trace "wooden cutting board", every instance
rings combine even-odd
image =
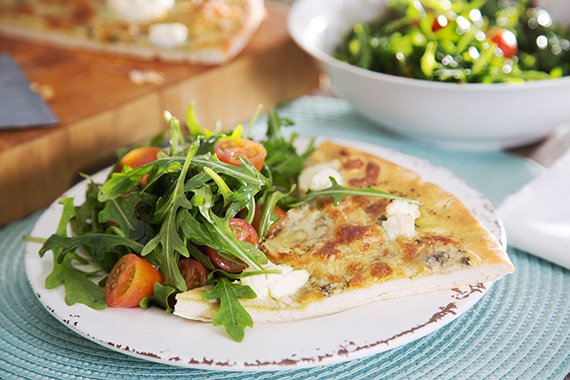
[[[227,128],[241,121],[248,120],[258,104],[263,104],[266,109],[281,100],[289,100],[309,92],[318,85],[318,71],[314,62],[291,41],[286,28],[287,5],[266,1],[268,15],[246,49],[232,61],[221,66],[212,66],[164,63],[156,61],[143,61],[54,48],[50,46],[0,38],[0,51],[10,53],[31,81],[53,92],[48,103],[60,121],[57,127],[22,130],[0,131],[0,226],[48,205],[66,190],[77,178],[79,172],[89,173],[112,163],[116,149],[147,139],[166,128],[161,112],[168,110],[183,120],[186,107],[192,99],[196,105],[198,117],[203,125],[211,127],[218,118]],[[164,79],[162,83],[135,84],[128,76],[134,70],[159,74]]]

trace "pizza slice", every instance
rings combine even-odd
[[[223,63],[238,54],[246,45],[266,14],[262,0],[204,0],[190,1],[160,0],[152,1],[130,0],[65,0],[61,1],[41,0],[8,0],[0,3],[0,34],[34,41],[51,43],[66,48],[80,48],[98,52],[124,55],[147,59],[157,58],[167,61],[184,61],[211,64]]]
[[[312,154],[299,178],[300,191],[325,189],[336,183],[352,188],[361,189],[372,187],[404,198],[388,199],[365,196],[346,196],[336,205],[331,197],[320,197],[288,210],[287,215],[262,243],[262,248],[271,262],[266,269],[278,269],[279,274],[263,274],[241,278],[242,284],[251,286],[258,298],[240,300],[255,321],[288,321],[327,315],[375,301],[493,281],[513,272],[514,268],[501,244],[460,200],[437,185],[425,181],[415,172],[365,152],[326,141]],[[203,293],[209,288],[203,287],[178,294],[174,313],[182,317],[204,321],[211,321],[218,307],[217,303],[203,301]]]

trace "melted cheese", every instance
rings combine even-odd
[[[264,270],[275,270],[281,273],[260,274],[243,277],[240,281],[242,285],[250,286],[259,298],[271,297],[277,299],[293,295],[307,282],[309,275],[307,271],[302,269],[298,270],[294,270],[291,266],[285,265],[276,265],[270,262],[263,267]]]
[[[329,177],[333,177],[340,185],[344,183],[342,176],[339,172],[340,164],[340,160],[331,160],[333,161],[318,164],[307,167],[301,172],[298,181],[299,188],[302,192],[306,192],[309,190],[314,190],[312,191],[321,190],[329,187],[333,185]]]
[[[392,200],[386,209],[387,220],[382,223],[382,226],[386,234],[388,240],[394,240],[400,237],[413,237],[416,233],[414,224],[416,219],[420,217],[421,214],[418,206],[408,202],[406,200],[396,199],[397,200]]]
[[[438,204],[427,204],[425,215],[417,205],[401,199],[391,200],[382,198],[347,196],[336,207],[330,199],[322,198],[299,208],[290,210],[279,231],[263,243],[263,248],[273,262],[307,270],[310,275],[309,281],[296,295],[298,302],[341,294],[349,290],[360,289],[401,278],[416,278],[462,270],[478,266],[481,262],[470,250],[462,248],[462,240],[451,233],[452,227],[445,215],[439,216]],[[361,187],[363,182],[385,191],[424,202],[419,183],[407,179],[408,173],[401,170],[395,175],[410,183],[405,186],[399,183],[396,192],[393,183],[384,182],[382,175],[387,168],[382,161],[373,159],[366,155],[352,154],[340,151],[333,160],[318,160],[303,171],[299,179],[300,189],[309,188],[313,178],[326,171],[335,170],[347,186]],[[434,220],[437,228],[431,228]]]

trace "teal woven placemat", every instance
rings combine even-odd
[[[362,359],[336,365],[290,371],[251,373],[219,372],[178,368],[140,360],[106,349],[79,336],[52,317],[36,299],[27,281],[24,269],[24,244],[20,236],[30,232],[38,217],[39,213],[0,229],[0,378],[44,378],[135,379],[139,378],[246,379],[252,378],[275,379],[457,379],[561,379],[570,372],[570,276],[568,271],[514,249],[508,249],[517,270],[514,274],[497,283],[478,304],[458,319],[434,333],[403,347]],[[531,161],[502,153],[464,153],[441,151],[406,140],[375,128],[368,122],[355,114],[346,102],[336,99],[309,97],[295,101],[282,112],[296,121],[295,131],[308,136],[323,135],[375,143],[428,159],[432,163],[446,167],[471,183],[496,204],[543,170]]]

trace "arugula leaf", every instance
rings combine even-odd
[[[140,184],[140,180],[147,174],[151,174],[147,187],[151,186],[159,177],[167,173],[178,171],[184,163],[184,157],[161,157],[154,161],[136,168],[123,172],[113,172],[110,177],[100,188],[98,196],[98,202],[104,202],[122,196],[128,193],[132,189]]]
[[[294,145],[297,135],[293,133],[288,140],[281,135],[281,128],[293,125],[293,122],[289,119],[280,117],[274,108],[269,110],[268,119],[267,139],[263,140],[262,143],[267,152],[267,158],[265,164],[271,171],[274,185],[280,187],[287,189],[292,185],[296,183],[297,178],[303,167],[304,163],[308,157],[314,150],[314,145],[312,141],[308,147],[302,154],[298,154]]]
[[[165,140],[164,131],[161,131],[149,139],[147,143],[143,145],[158,147],[163,147],[165,142]]]
[[[197,136],[202,134],[203,133],[199,123],[195,114],[195,110],[192,101],[187,108],[186,117],[186,124],[188,129],[191,134],[192,135]]]
[[[81,205],[75,207],[76,216],[70,220],[72,229],[77,236],[86,233],[98,233],[103,232],[104,226],[99,223],[98,219],[98,215],[104,206],[97,199],[97,195],[99,191],[100,185],[95,183],[89,178],[85,195],[85,202]]]
[[[218,188],[218,190],[222,196],[224,200],[224,206],[227,206],[228,203],[232,194],[231,190],[223,179],[215,172],[211,169],[205,166],[204,170],[214,181],[216,184]]]
[[[205,254],[202,251],[192,244],[188,244],[188,249],[190,253],[190,256],[199,262],[206,268],[211,271],[215,270],[215,268],[210,261],[209,257]]]
[[[210,211],[214,204],[214,196],[209,186],[206,185],[193,190],[194,195],[192,199],[192,204],[197,207],[201,215],[210,223],[212,222],[210,216]]]
[[[209,175],[204,171],[200,172],[199,172],[187,181],[184,188],[185,192],[188,192],[200,187],[204,185],[211,179]]]
[[[76,261],[82,264],[87,264],[86,260],[75,253],[67,254],[62,246],[57,244],[50,246],[55,239],[67,239],[67,226],[72,218],[76,215],[72,197],[67,197],[62,199],[59,203],[63,205],[63,211],[55,234],[50,237],[44,244],[39,253],[42,258],[46,251],[51,250],[53,254],[53,271],[46,277],[45,284],[46,288],[53,289],[61,284],[65,284],[65,300],[67,305],[72,305],[76,303],[82,303],[95,309],[100,310],[106,308],[106,303],[104,297],[104,290],[89,279],[94,273],[84,272],[74,267],[72,263]]]
[[[70,237],[65,236],[53,235],[48,238],[38,253],[42,256],[48,251],[57,252],[57,257],[56,261],[61,264],[63,257],[68,254],[76,251],[79,247],[84,246],[89,247],[92,258],[96,261],[102,260],[104,253],[115,249],[120,246],[125,247],[136,253],[140,253],[144,247],[143,245],[130,239],[115,235],[98,233],[92,233]]]
[[[255,195],[259,192],[260,188],[254,185],[248,184],[244,184],[233,191],[230,197],[230,205],[227,209],[225,214],[226,218],[232,218],[245,208],[247,211],[247,215],[243,219],[250,223],[253,221],[255,209]]]
[[[196,165],[203,170],[203,168],[207,167],[219,174],[223,174],[234,178],[239,181],[260,186],[268,185],[269,183],[268,179],[264,176],[251,165],[246,165],[236,166],[224,163],[215,158],[210,154],[193,157],[192,164]]]
[[[231,260],[235,260],[237,258],[256,270],[262,270],[262,265],[267,263],[268,259],[263,252],[247,242],[242,242],[237,239],[229,226],[227,219],[218,217],[211,213],[210,217],[212,222],[211,224],[206,224],[206,228],[209,230],[213,240],[208,243],[208,245],[217,250],[219,254]],[[227,257],[227,254],[229,254],[234,257]]]
[[[149,241],[154,235],[154,231],[151,225],[145,219],[145,215],[148,219],[150,217],[140,210],[147,210],[149,213],[152,209],[151,205],[145,201],[138,193],[130,193],[129,195],[108,200],[103,208],[98,215],[99,223],[112,223],[118,225],[121,231],[125,233],[127,237],[138,242],[145,243]],[[151,195],[146,198],[154,198]]]
[[[280,218],[275,215],[274,211],[277,204],[280,200],[290,195],[293,190],[294,192],[295,186],[292,187],[289,193],[284,193],[277,191],[270,194],[262,206],[260,218],[259,231],[259,240],[263,241],[269,230],[273,224],[277,222]]]
[[[47,289],[52,289],[63,283],[65,284],[65,301],[67,305],[72,305],[76,303],[84,304],[96,310],[101,310],[107,307],[104,294],[104,289],[89,279],[92,274],[78,269],[73,266],[72,262],[78,258],[76,255],[68,255],[63,260],[63,262],[58,264],[52,273],[46,278],[45,285]]]
[[[172,286],[184,292],[187,288],[184,280],[177,265],[180,256],[189,257],[189,253],[184,242],[179,235],[176,221],[179,208],[190,210],[193,206],[186,197],[184,190],[184,185],[186,177],[192,158],[198,147],[199,143],[195,142],[190,148],[175,187],[163,209],[167,212],[166,218],[162,224],[159,233],[147,243],[141,253],[143,257],[154,251],[159,261],[159,267],[165,279],[165,284]]]
[[[178,221],[182,233],[188,240],[197,245],[208,246],[214,249],[223,257],[233,261],[237,258],[257,270],[262,270],[261,265],[267,263],[267,258],[264,253],[252,245],[246,242],[239,241],[235,236],[228,224],[228,219],[218,217],[210,212],[210,221],[207,223],[200,222],[186,210],[179,212]]]
[[[130,197],[124,197],[112,199],[105,203],[105,206],[98,216],[98,221],[101,223],[112,222],[117,224],[125,231],[132,231],[135,227],[131,220],[131,213],[140,200],[137,198],[128,196]]]
[[[105,202],[123,195],[129,192],[134,187],[138,185],[140,180],[147,174],[151,172],[155,166],[150,164],[149,164],[124,172],[113,172],[110,177],[102,186],[99,191],[98,198],[99,202]]]
[[[61,263],[65,254],[62,247],[55,245],[50,249],[48,243],[50,239],[67,238],[67,226],[72,218],[74,218],[76,214],[73,202],[74,201],[73,197],[66,197],[57,202],[63,206],[63,210],[55,232],[43,245],[39,252],[39,256],[43,257],[48,250],[51,250],[53,254],[53,262],[54,264],[53,271],[58,271],[57,265]]]
[[[189,240],[198,245],[208,245],[212,241],[212,237],[210,236],[210,232],[203,223],[198,222],[195,217],[191,215],[190,211],[182,209],[177,216],[177,222],[184,237]]]
[[[176,289],[172,287],[167,285],[163,285],[155,281],[154,286],[154,292],[152,296],[148,296],[144,298],[140,301],[139,306],[144,309],[148,309],[152,306],[156,306],[162,308],[168,313],[172,313],[173,309],[170,301],[173,295],[177,293]]]
[[[169,149],[170,155],[173,156],[177,154],[181,146],[184,141],[184,137],[182,133],[179,120],[175,117],[169,112],[165,111],[163,114],[164,118],[167,122],[169,127],[169,145],[170,143]]]
[[[256,123],[258,118],[261,113],[263,106],[260,104],[258,104],[248,124],[248,127],[245,134],[244,138],[249,138],[251,131],[253,127]]]
[[[56,235],[65,237],[67,234],[67,226],[72,218],[74,218],[76,215],[75,209],[73,205],[73,201],[74,201],[73,197],[65,197],[58,202],[58,203],[62,205],[63,207],[62,215],[58,224],[56,231]]]
[[[203,297],[205,301],[219,300],[219,308],[213,320],[213,325],[218,326],[222,325],[230,337],[239,343],[243,340],[245,333],[245,328],[249,327],[253,327],[253,321],[250,315],[238,301],[239,298],[247,298],[251,299],[256,297],[254,291],[248,286],[232,283],[227,279],[222,277],[215,280],[213,288],[204,293]]]
[[[364,189],[350,188],[339,185],[333,177],[329,177],[333,185],[322,190],[314,191],[309,191],[306,196],[298,200],[288,203],[286,207],[297,207],[318,198],[326,196],[332,197],[334,205],[338,205],[345,196],[361,196],[378,197],[390,199],[400,199],[408,201],[410,203],[418,205],[422,205],[421,202],[378,190],[374,188],[370,187]]]
[[[139,184],[139,180],[147,174],[154,172],[149,179],[148,188],[158,178],[164,174],[178,170],[187,161],[182,157],[179,156],[175,157],[162,157],[150,163],[128,171],[120,173],[116,172],[111,174],[110,178],[101,187],[98,196],[98,201],[102,202],[119,197],[127,193],[133,188]],[[219,174],[223,174],[245,183],[255,184],[261,187],[269,184],[269,180],[259,172],[251,165],[243,165],[239,167],[224,163],[220,161],[209,153],[202,155],[193,156],[190,164],[202,170],[207,167]],[[204,182],[211,177],[201,177],[193,181]],[[195,184],[194,183],[187,185],[186,192]],[[199,140],[193,143],[198,144]]]

